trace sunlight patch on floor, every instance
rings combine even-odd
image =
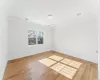
[[[61,63],[58,63],[54,65],[50,68],[61,74],[65,76],[70,79],[72,79],[76,73],[77,69],[75,69],[66,65],[65,65]]]
[[[79,68],[80,67],[82,63],[76,61],[72,61],[67,65],[73,66],[71,67]]]
[[[69,59],[65,58],[65,59],[62,57],[54,55],[51,56],[47,58],[45,58],[41,60],[38,61],[43,64],[57,72],[70,79],[72,79],[76,73],[78,69],[82,64],[82,63]]]
[[[60,63],[56,63],[58,64],[53,65],[51,68],[56,71],[58,72],[61,71],[62,67],[63,69],[65,65]]]
[[[61,74],[69,78],[70,79],[72,79],[76,73],[77,69],[72,68],[68,66],[65,66],[60,72]]]
[[[56,61],[46,58],[45,59],[39,60],[39,62],[49,67],[52,65],[56,63]]]
[[[56,55],[53,55],[48,58],[58,61],[59,61],[63,59],[64,58]]]
[[[69,59],[66,58],[60,61],[65,64],[73,67],[78,68],[80,67],[82,63]]]
[[[61,62],[65,64],[69,64],[72,60],[65,58],[67,59],[63,59]]]

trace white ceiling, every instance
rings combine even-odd
[[[13,0],[14,2],[10,10],[9,11],[9,16],[17,16],[24,19],[24,18],[28,18],[30,22],[31,21],[46,25],[50,25],[53,24],[57,26],[58,25],[66,25],[70,22],[80,17],[85,17],[85,19],[91,19],[91,18],[96,16],[97,8],[97,6],[98,8],[97,3],[98,5],[97,0]],[[48,19],[48,15],[51,14],[53,15],[53,17],[50,21],[50,19]],[[81,15],[79,16],[76,15],[79,13],[81,13]]]

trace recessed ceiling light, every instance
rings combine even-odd
[[[78,13],[77,16],[80,16],[81,14],[82,13]]]
[[[48,26],[50,26],[49,24]]]
[[[57,25],[53,24],[50,26],[54,27]]]
[[[47,26],[51,27],[55,27],[57,25],[54,24],[52,24]]]
[[[28,20],[28,18],[25,18],[25,20]]]
[[[48,16],[48,19],[52,19],[52,15],[50,13]]]

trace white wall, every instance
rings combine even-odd
[[[98,13],[98,75],[99,73],[98,78],[100,80],[100,6],[99,4]]]
[[[98,75],[99,80],[100,80],[100,17],[99,15],[99,19],[98,32],[98,38],[99,36],[98,43],[98,71],[99,77]]]
[[[7,36],[7,25],[6,12],[6,6],[3,4],[2,6],[0,5],[0,80],[2,80],[5,69],[7,62],[7,39],[8,41]],[[2,1],[0,0],[0,4],[1,4]]]
[[[83,15],[77,18],[76,18],[70,22],[67,26],[63,26],[55,27],[55,31],[54,32],[55,36],[54,43],[54,47],[56,51],[62,52],[66,54],[81,58],[82,59],[83,59],[97,63],[98,58],[98,54],[96,53],[97,47],[97,39],[98,41],[97,35],[98,37],[97,32],[97,21],[96,17],[90,16],[91,17],[85,16],[83,16],[84,14]]]
[[[9,60],[13,59],[27,56],[35,54],[41,52],[52,50],[52,29],[51,27],[43,26],[39,24],[28,22],[24,20],[19,19],[21,18],[15,17],[9,17],[8,20],[8,24],[9,28],[8,33],[9,41],[8,39],[9,43],[8,45],[9,49],[9,53],[8,58]],[[28,28],[35,30],[39,30],[44,32],[44,44],[29,46],[28,45]]]

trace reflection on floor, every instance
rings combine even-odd
[[[53,55],[47,58],[45,58],[41,60],[39,60],[39,62],[47,66],[48,67],[49,67],[55,71],[61,74],[70,79],[72,79],[76,73],[78,69],[82,64],[82,63],[69,59],[65,58],[65,59],[62,57],[55,55]]]

